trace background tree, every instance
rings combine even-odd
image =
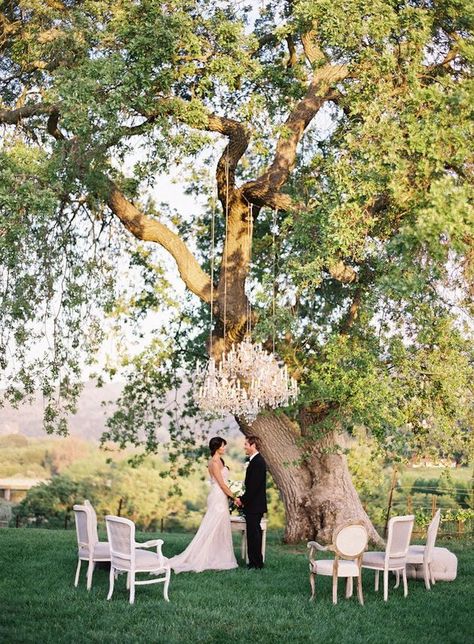
[[[83,482],[76,482],[66,476],[60,475],[55,477],[49,483],[42,483],[30,489],[25,497],[18,505],[13,508],[13,514],[23,520],[34,520],[37,525],[47,524],[52,527],[66,527],[69,520],[72,516],[73,506],[79,499],[88,498],[90,490]]]
[[[181,381],[205,346],[211,299],[215,326],[209,350],[215,357],[244,335],[252,314],[255,336],[275,346],[301,384],[301,396],[295,409],[261,414],[251,428],[238,418],[241,429],[261,436],[262,450],[285,503],[288,541],[315,535],[329,539],[335,522],[357,515],[367,519],[349,478],[341,436],[364,424],[391,455],[408,455],[414,450],[467,453],[472,415],[472,279],[474,269],[472,183],[472,11],[467,1],[449,0],[437,3],[321,0],[267,3],[259,9],[241,3],[176,0],[165,3],[149,0],[47,1],[27,0],[3,4],[0,120],[5,126],[1,157],[0,230],[3,287],[1,345],[11,384],[6,395],[16,401],[40,386],[46,398],[46,429],[66,431],[64,416],[74,405],[80,382],[80,354],[93,353],[101,338],[100,308],[137,320],[172,304],[173,292],[164,275],[162,253],[134,243],[133,238],[159,246],[173,257],[189,296],[133,364],[120,409],[111,420],[109,438],[156,448],[155,431],[160,413],[166,412],[164,392]],[[188,216],[154,202],[146,188],[173,166],[205,207]],[[190,453],[194,437],[182,414],[171,427],[171,443]],[[124,250],[144,281],[126,286],[114,267]],[[218,271],[210,268],[210,226],[214,220]],[[49,343],[43,355],[31,350],[46,333]]]

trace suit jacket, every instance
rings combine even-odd
[[[267,511],[266,486],[266,467],[265,460],[258,452],[249,463],[246,471],[245,482],[245,492],[241,498],[243,505],[244,513],[255,514],[262,514]]]

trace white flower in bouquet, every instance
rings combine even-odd
[[[235,496],[239,497],[242,496],[245,490],[244,483],[243,481],[228,481],[228,486]]]
[[[234,494],[234,498],[232,499],[229,498],[229,509],[231,513],[236,509],[240,515],[242,512],[242,508],[238,506],[235,502],[235,498],[242,496],[245,490],[243,481],[229,481],[228,486],[233,494]]]

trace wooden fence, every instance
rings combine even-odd
[[[388,522],[395,509],[398,514],[416,514],[421,511],[423,512],[428,521],[426,525],[422,526],[418,523],[415,523],[413,534],[414,538],[422,538],[426,536],[426,531],[429,519],[433,518],[438,508],[439,502],[443,495],[453,492],[470,492],[462,488],[437,489],[436,493],[424,495],[430,499],[428,503],[424,502],[421,506],[416,507],[412,493],[408,493],[405,500],[399,498],[394,504],[394,494],[395,490],[399,492],[404,488],[397,486],[397,471],[394,469],[388,495],[386,518],[383,530],[384,537],[386,537]],[[449,515],[463,512],[461,507],[448,508],[443,506],[441,509],[441,522],[437,537],[444,538],[461,538],[465,536],[470,536],[474,534],[474,517],[449,519]],[[423,486],[418,488],[420,494],[424,494],[428,488]],[[417,486],[406,486],[405,489],[414,490]]]

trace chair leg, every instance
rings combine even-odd
[[[407,597],[408,593],[408,588],[406,571],[406,567],[405,567],[402,572],[403,578],[404,596],[405,597]]]
[[[427,562],[423,562],[423,575],[426,589],[430,591],[430,583],[429,579],[430,575],[429,567]]]
[[[164,585],[164,598],[168,603],[169,601],[168,590],[169,586],[171,573],[171,569],[169,567],[166,571],[166,573]]]
[[[375,573],[375,591],[377,592],[379,589],[379,570],[376,570]]]
[[[333,593],[332,591],[333,599],[333,604],[337,604],[337,592],[338,578],[337,576],[333,576]]]
[[[76,588],[78,585],[80,573],[81,565],[82,562],[81,559],[78,559],[78,564],[77,566],[75,578],[74,585]]]
[[[363,595],[362,586],[362,577],[361,570],[357,579],[357,588],[358,598],[361,605],[364,605]]]
[[[429,565],[429,569],[431,582],[432,585],[435,585],[436,582],[434,574],[432,567],[432,566],[431,562]]]
[[[399,570],[396,570],[395,573],[396,579],[396,583],[394,587],[396,590],[399,586],[400,580],[400,574]]]
[[[314,600],[315,594],[315,575],[311,570],[309,578],[310,580],[311,594],[310,601]]]
[[[87,574],[87,588],[88,592],[91,589],[92,585],[92,579],[95,566],[94,560],[90,559],[89,562]]]
[[[389,572],[388,570],[384,570],[383,582],[384,586],[384,601],[388,601],[388,580]]]
[[[351,577],[347,577],[346,586],[346,598],[348,598],[352,597],[353,591],[353,578]]]
[[[126,576],[126,589],[129,590],[130,588],[130,573],[128,572]]]
[[[110,568],[109,579],[109,591],[107,596],[107,600],[110,600],[112,596],[114,588],[115,572],[113,567],[112,564]]]
[[[135,598],[135,575],[134,571],[129,573],[130,577],[130,596],[129,603],[133,605]]]

